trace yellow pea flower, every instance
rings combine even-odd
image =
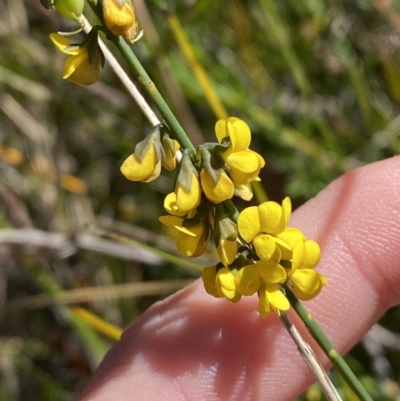
[[[176,244],[178,252],[184,256],[191,257],[196,257],[202,255],[207,249],[211,231],[210,225],[208,221],[208,210],[204,210],[196,214],[193,218],[185,219],[175,216],[163,216],[159,217],[159,221],[169,227],[172,227],[179,231],[178,235],[176,238]]]
[[[103,8],[103,15],[106,26],[116,36],[120,35],[128,42],[132,43],[139,39],[141,35],[138,35],[138,25],[134,11],[132,0],[102,0]]]
[[[229,266],[236,258],[238,249],[237,234],[237,226],[225,213],[221,206],[217,206],[216,210],[214,228],[214,238],[215,244],[220,262],[225,266]]]
[[[162,162],[162,154],[159,131],[157,127],[155,127],[154,131],[143,140],[136,145],[134,153],[129,156],[124,162],[121,167],[122,174],[128,179],[132,181],[136,181],[149,182],[155,180],[160,175]]]
[[[202,188],[204,193],[209,200],[215,203],[220,203],[224,201],[233,197],[234,193],[234,184],[228,176],[224,170],[220,170],[219,175],[219,181],[215,182],[207,170],[203,168],[200,173],[200,179]]]
[[[323,286],[327,285],[328,281],[322,274],[316,272],[315,269],[319,262],[321,253],[318,243],[312,240],[297,241],[293,251],[292,268],[287,273],[290,281],[292,285],[293,291],[298,298],[302,300],[309,300],[317,296],[321,291]]]
[[[248,243],[252,242],[257,235],[262,233],[266,234],[277,235],[283,232],[291,214],[291,205],[290,198],[286,197],[282,202],[282,205],[272,201],[265,202],[258,206],[255,206],[244,209],[240,214],[238,220],[238,225],[239,231],[243,239]]]
[[[240,270],[235,277],[235,282],[238,293],[245,296],[249,296],[257,292],[259,296],[259,312],[262,317],[266,317],[272,308],[278,315],[280,310],[286,311],[290,308],[289,302],[283,293],[279,289],[276,284],[283,283],[287,280],[287,275],[285,269],[274,260],[261,260],[252,265],[245,266]]]
[[[229,168],[229,174],[235,184],[242,185],[247,184],[256,179],[261,169],[265,164],[264,159],[257,153],[249,149],[251,138],[251,134],[250,129],[245,122],[235,117],[231,117],[226,120],[219,120],[216,124],[215,130],[219,143],[224,143],[229,137],[230,141],[230,145],[227,149],[221,156],[225,163]]]
[[[68,79],[76,84],[86,86],[94,84],[99,78],[101,69],[103,62],[103,57],[100,50],[96,44],[90,44],[74,45],[70,40],[63,36],[54,33],[50,34],[50,38],[56,47],[62,52],[69,55],[64,65],[64,70],[63,79]]]

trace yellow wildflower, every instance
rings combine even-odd
[[[202,275],[202,279],[207,293],[211,295],[219,298],[224,297],[230,301],[234,303],[240,301],[241,295],[236,291],[235,277],[231,271],[228,267],[222,267],[217,270],[217,266],[210,266],[203,269]]]
[[[179,171],[177,176],[175,185],[176,203],[177,210],[180,212],[188,212],[198,206],[201,200],[201,189],[197,171],[192,162],[189,151],[184,150],[182,156],[179,166]]]
[[[229,266],[235,259],[237,255],[238,248],[237,235],[237,226],[225,213],[222,207],[218,205],[216,212],[214,227],[214,239],[219,259],[224,266]]]
[[[160,174],[162,161],[162,151],[159,131],[156,126],[151,134],[147,135],[145,139],[137,144],[134,151],[124,162],[121,167],[122,174],[128,179],[132,181],[150,182],[157,178]]]
[[[65,37],[54,33],[50,34],[50,38],[56,47],[62,52],[69,55],[64,65],[64,70],[63,79],[68,79],[76,84],[85,86],[93,84],[99,79],[102,64],[103,64],[101,51],[95,43],[91,44],[75,45]]]
[[[235,117],[231,117],[226,120],[219,120],[216,124],[216,133],[219,143],[224,143],[229,137],[230,141],[230,145],[227,149],[221,156],[225,163],[229,168],[229,174],[235,184],[242,185],[247,184],[256,179],[261,169],[265,164],[264,159],[257,153],[249,149],[251,138],[251,133],[247,124],[243,121]]]
[[[212,178],[207,169],[203,168],[200,173],[200,179],[202,188],[207,198],[211,201],[215,203],[220,203],[224,201],[233,197],[234,193],[234,184],[226,173],[226,172],[221,169],[218,173],[219,177],[217,181]]]
[[[178,142],[170,138],[167,134],[163,134],[161,142],[164,154],[164,158],[163,165],[168,171],[173,171],[176,167],[177,157],[178,151],[180,148],[180,146]]]
[[[290,307],[289,301],[277,286],[277,284],[286,282],[287,276],[285,269],[274,260],[270,260],[261,260],[252,265],[245,266],[238,272],[235,278],[236,290],[242,295],[249,296],[257,292],[259,296],[259,312],[262,317],[266,317],[272,308],[278,315],[280,310],[287,311]]]
[[[327,285],[327,279],[322,275],[314,270],[319,262],[321,253],[318,243],[312,240],[307,240],[303,241],[297,241],[294,247],[293,252],[292,266],[287,273],[292,286],[293,291],[298,298],[302,300],[309,300],[317,296],[320,292],[323,286]]]
[[[272,201],[267,201],[258,206],[255,206],[244,209],[240,214],[238,220],[238,226],[240,234],[245,241],[249,243],[253,241],[256,236],[260,234],[266,234],[277,235],[283,232],[291,214],[291,205],[290,198],[286,197],[282,202],[282,205]]]
[[[138,24],[135,15],[132,0],[103,0],[103,15],[106,26],[116,36],[120,35],[128,42],[132,43],[139,39],[141,36],[138,32]]]
[[[177,216],[163,216],[159,217],[160,221],[167,226],[172,227],[179,231],[178,235],[176,239],[176,244],[178,252],[184,256],[191,257],[196,257],[202,255],[207,249],[210,236],[210,226],[208,221],[204,212],[202,213],[198,213],[195,217],[188,219],[184,219]]]

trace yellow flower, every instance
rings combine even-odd
[[[242,185],[247,184],[256,179],[262,167],[264,167],[265,163],[264,159],[257,153],[249,149],[248,150],[251,140],[251,133],[247,124],[243,121],[235,117],[231,117],[226,120],[219,120],[216,124],[216,133],[219,143],[222,143],[229,138],[231,143],[225,152],[222,153],[222,158],[227,166],[229,167],[229,174],[235,184]]]
[[[184,214],[196,208],[201,203],[201,189],[197,171],[193,164],[189,150],[184,150],[182,154],[182,158],[179,164],[179,171],[176,179],[175,188],[175,198],[176,208],[179,213]]]
[[[234,303],[240,301],[241,295],[236,291],[235,277],[228,267],[224,267],[217,269],[217,266],[210,266],[203,269],[202,275],[202,279],[207,293],[215,297],[219,298],[224,297],[230,301]]]
[[[67,59],[64,65],[64,70],[63,79],[68,79],[76,84],[85,86],[93,84],[99,80],[102,63],[102,55],[97,45],[93,44],[89,50],[89,44],[78,45],[74,45],[66,38],[60,35],[52,33],[54,34],[50,34],[50,38],[57,48],[64,53],[70,55]]]
[[[217,250],[218,256],[221,263],[225,266],[229,266],[236,258],[238,249],[237,234],[237,226],[225,213],[222,207],[218,206],[216,210],[214,228],[214,239]]]
[[[312,240],[306,240],[304,241],[297,241],[293,250],[292,266],[287,273],[289,279],[292,285],[293,291],[298,298],[302,300],[309,300],[317,296],[320,292],[323,286],[327,285],[327,279],[322,275],[318,273],[314,270],[319,262],[321,253],[318,243]]]
[[[266,317],[272,308],[278,315],[280,310],[287,311],[290,307],[289,301],[276,285],[285,282],[287,278],[286,270],[273,259],[267,261],[263,260],[257,262],[253,265],[249,265],[242,268],[237,274],[235,278],[236,289],[241,295],[248,296],[252,295],[256,292],[258,292],[259,298],[259,312],[262,317]]]
[[[175,228],[179,231],[178,235],[176,239],[176,244],[178,252],[184,256],[191,257],[196,257],[202,255],[207,249],[210,236],[210,226],[207,219],[198,214],[193,218],[189,219],[185,219],[175,216],[163,216],[159,217],[160,221],[167,226]]]
[[[277,235],[283,232],[291,214],[291,205],[290,198],[286,197],[282,202],[282,205],[272,201],[265,202],[258,206],[255,206],[244,209],[240,214],[238,220],[238,225],[239,233],[245,241],[249,243],[253,241],[258,234],[266,234]]]
[[[161,141],[164,154],[164,158],[163,165],[168,171],[172,171],[176,168],[177,156],[178,151],[180,148],[180,146],[178,142],[172,139],[166,134],[165,133],[162,137],[162,141]]]
[[[215,203],[220,203],[224,201],[233,197],[234,193],[234,184],[228,176],[225,171],[221,170],[218,172],[219,178],[217,182],[212,178],[207,169],[203,168],[200,173],[200,179],[202,188],[207,198],[211,201]]]
[[[106,26],[115,36],[121,35],[128,42],[132,43],[139,39],[138,32],[138,26],[135,15],[132,0],[103,0],[103,15]]]
[[[128,179],[132,181],[150,182],[157,178],[160,174],[162,161],[162,156],[159,132],[157,128],[143,140],[136,145],[134,153],[125,160],[121,167],[122,174]]]

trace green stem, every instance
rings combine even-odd
[[[152,100],[172,132],[176,139],[184,149],[189,149],[195,151],[195,148],[184,130],[161,95],[156,86],[147,73],[139,61],[131,48],[122,37],[110,34],[108,38],[112,41],[126,61],[132,71],[136,76],[139,82]],[[102,12],[102,8],[100,3],[93,0],[89,0],[89,4],[96,15],[105,26]]]
[[[291,305],[302,320],[313,337],[349,386],[359,398],[361,401],[373,401],[362,385],[352,371],[343,358],[335,348],[321,328],[319,326],[310,313],[306,310],[302,304],[288,287],[285,285],[286,295],[289,300]]]

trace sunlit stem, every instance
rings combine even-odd
[[[286,295],[289,300],[291,305],[304,323],[311,334],[321,348],[330,360],[336,369],[356,395],[358,396],[361,401],[373,401],[370,395],[366,391],[353,372],[331,342],[323,331],[319,326],[310,313],[306,310],[302,304],[293,293],[289,287],[285,285]]]
[[[107,47],[103,41],[99,37],[98,41],[105,58],[113,70],[137,104],[144,114],[152,126],[156,126],[160,124],[160,121],[139,91],[135,84],[131,80],[114,56]],[[92,27],[86,18],[82,15],[83,24],[83,28],[86,33],[90,32]]]
[[[295,343],[302,357],[311,371],[314,375],[320,386],[328,401],[342,401],[342,399],[333,385],[325,371],[318,361],[314,353],[308,343],[304,341],[297,329],[290,320],[285,313],[281,312],[280,318],[284,326]]]

